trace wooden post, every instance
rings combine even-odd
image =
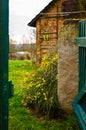
[[[9,41],[8,32],[8,12],[9,14],[8,7],[9,1],[7,0],[0,0],[0,130],[8,130],[8,96],[9,98],[8,94],[9,96],[8,91],[8,46],[9,42],[7,41]]]

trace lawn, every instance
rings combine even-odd
[[[9,61],[9,80],[11,80],[13,82],[14,86],[14,97],[10,99],[9,100],[9,130],[78,130],[78,127],[76,118],[72,115],[68,115],[66,119],[64,121],[60,120],[51,120],[51,121],[46,119],[42,117],[38,119],[37,117],[31,114],[30,110],[27,110],[22,104],[23,95],[24,95],[23,87],[24,81],[23,83],[25,76],[25,74],[28,72],[35,70],[37,68],[33,65],[32,65],[31,61],[21,60],[23,61],[19,60],[20,61],[15,60],[17,61]]]

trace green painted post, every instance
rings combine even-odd
[[[9,10],[8,12],[9,7],[8,4],[9,6],[9,1],[7,0],[0,0],[0,130],[8,130],[8,99],[9,95],[8,90],[9,86],[8,88],[8,50],[9,42],[8,29],[9,25],[8,27],[8,18]]]
[[[76,43],[79,47],[79,90],[78,94],[74,100],[73,102],[73,106],[76,116],[77,116],[80,127],[80,130],[86,130],[86,20],[83,20],[79,22],[79,36],[76,40]]]

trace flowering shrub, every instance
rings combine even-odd
[[[28,88],[26,90],[26,94],[23,101],[24,104],[29,107],[33,106],[33,107],[38,109],[36,110],[43,112],[43,114],[50,115],[50,113],[55,111],[58,107],[57,90],[57,61],[58,57],[57,54],[53,53],[50,53],[48,54],[43,58],[40,66],[37,70],[30,73],[26,75],[25,82],[24,86],[27,86],[24,88]]]

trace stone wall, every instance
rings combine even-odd
[[[61,27],[59,32],[58,45],[58,58],[59,56],[58,61],[58,98],[61,108],[65,110],[67,112],[72,112],[72,103],[74,99],[77,94],[78,88],[78,48],[75,43],[75,38],[78,37],[78,24],[76,23],[68,23],[68,24]]]

